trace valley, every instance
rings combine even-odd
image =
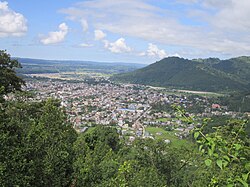
[[[34,1],[0,0],[0,187],[250,187],[250,21],[250,0],[245,0],[174,0],[170,1],[158,0],[89,0]]]

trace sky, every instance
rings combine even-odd
[[[199,58],[217,57],[223,59],[239,56],[250,56],[250,0],[84,0],[80,1],[70,0],[46,0],[40,1],[30,0],[20,1],[16,0],[0,1],[0,49],[5,50],[15,57],[37,58],[42,59],[73,60],[82,60],[108,62],[125,62],[149,64],[169,56],[177,56],[190,59]]]

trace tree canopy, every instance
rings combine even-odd
[[[23,85],[25,84],[24,80],[18,76],[16,74],[15,68],[21,68],[21,64],[15,59],[13,59],[9,56],[11,55],[5,52],[7,51],[1,50],[0,51],[0,92],[2,94],[6,94],[17,90],[20,91],[22,86]]]
[[[3,110],[0,111],[0,164],[0,186],[70,186],[73,169],[72,165],[74,158],[72,146],[76,138],[76,133],[70,124],[67,123],[65,114],[56,105],[54,101],[48,100],[49,101],[36,103],[20,102],[8,102]]]

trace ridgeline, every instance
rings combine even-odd
[[[240,90],[242,91],[246,91],[250,90],[250,57],[242,57],[234,58],[226,60],[221,60],[217,58],[200,59],[196,59],[190,60],[182,58],[176,57],[168,57],[154,63],[146,67],[136,70],[132,72],[119,74],[113,76],[112,80],[120,82],[149,85],[153,86],[168,87],[176,88],[181,89],[186,89],[204,91],[236,91]]]

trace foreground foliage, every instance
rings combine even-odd
[[[56,102],[52,100],[48,100],[47,102],[36,103],[18,102],[5,102],[0,112],[0,165],[0,186],[69,186],[71,179],[73,170],[72,165],[74,153],[73,155],[72,145],[76,138],[76,134],[69,124],[65,123],[66,117],[57,106]]]
[[[10,55],[7,53],[5,52],[7,51],[0,50],[0,97],[2,93],[3,94],[10,93],[17,90],[21,91],[21,86],[24,85],[24,81],[19,77],[16,74],[15,68],[21,68],[21,64],[16,60],[15,59],[11,59]]]
[[[226,187],[241,186],[248,187],[250,182],[250,141],[249,137],[246,132],[246,127],[247,121],[245,120],[232,119],[228,121],[226,125],[214,127],[214,131],[210,133],[205,134],[204,129],[210,119],[203,119],[203,125],[200,127],[195,127],[193,135],[196,141],[201,158],[198,164],[201,166],[197,167],[198,174],[197,177],[203,180],[203,184],[207,184],[207,186],[228,186]],[[180,116],[182,116],[187,123],[193,122],[193,118],[185,115],[185,111],[179,107],[174,106]]]
[[[184,155],[185,149],[177,149],[168,145],[162,141],[157,141],[149,139],[139,139],[128,145],[119,138],[115,128],[107,127],[97,127],[94,131],[79,136],[74,146],[77,156],[74,164],[76,185],[79,186],[167,186],[175,186],[183,180],[178,177],[178,173],[182,168],[184,164],[181,160],[188,155]]]
[[[210,186],[237,186],[242,185],[245,187],[247,187],[249,182],[250,166],[250,142],[244,130],[246,123],[245,121],[235,120],[230,120],[226,126],[221,126],[217,127],[215,132],[208,134],[204,135],[202,132],[202,128],[195,130],[194,137],[196,138],[199,145],[199,149],[203,156],[205,160],[206,170],[211,172],[207,173],[210,178]]]

